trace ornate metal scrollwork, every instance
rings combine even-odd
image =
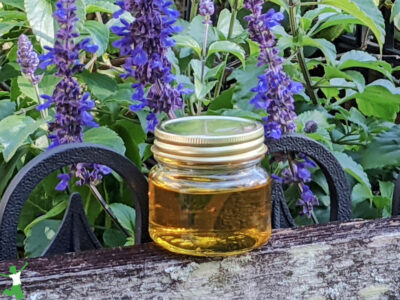
[[[95,163],[109,166],[125,180],[133,195],[136,212],[136,223],[135,242],[138,244],[150,241],[148,230],[148,185],[146,179],[140,171],[129,159],[106,147],[91,144],[80,143],[59,146],[40,155],[29,162],[14,178],[9,185],[0,203],[0,260],[16,259],[16,239],[18,220],[23,207],[31,192],[42,180],[53,172],[63,167],[78,163]],[[87,221],[82,219],[82,207],[79,196],[72,195],[70,206],[64,219],[63,227],[59,229],[57,240],[64,234],[66,239],[65,248],[61,249],[54,241],[47,249],[47,253],[60,253],[64,249],[86,249],[91,247],[96,248],[100,245],[86,228],[76,231],[75,222],[80,222],[80,225],[88,227]],[[83,242],[82,237],[88,238],[87,244]],[[69,239],[72,235],[73,240]]]
[[[347,182],[346,176],[340,164],[330,151],[322,145],[304,136],[296,134],[284,135],[280,140],[268,140],[269,154],[282,153],[286,154],[291,153],[302,153],[313,159],[321,169],[326,177],[329,188],[331,202],[330,221],[345,221],[351,219],[351,196],[350,189]],[[283,189],[281,184],[276,182],[273,184],[272,197],[273,205],[272,218],[273,228],[284,228],[296,226],[295,225],[284,197]]]

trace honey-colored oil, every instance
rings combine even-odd
[[[157,244],[171,251],[176,253],[200,256],[224,256],[235,255],[246,252],[262,245],[269,239],[271,232],[270,214],[271,210],[270,196],[271,180],[266,184],[250,188],[240,188],[222,191],[202,190],[186,192],[171,189],[157,182],[150,180],[149,196],[150,200],[150,235]]]

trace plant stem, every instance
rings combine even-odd
[[[5,83],[1,82],[0,85],[1,88],[6,91],[10,91],[10,86],[9,86]]]
[[[119,229],[121,229],[127,237],[131,237],[131,235],[120,223],[117,218],[114,214],[111,209],[102,196],[95,185],[91,184],[89,186],[93,194],[99,202],[105,211],[111,219],[112,219]]]
[[[91,109],[92,113],[93,112],[101,113],[111,115],[113,114],[110,112],[98,109]],[[140,122],[134,119],[120,115],[117,116],[122,119],[128,120],[135,123],[140,123]]]
[[[192,4],[190,14],[190,21],[192,21],[195,17],[197,14],[198,7],[199,3],[199,0],[192,0]]]
[[[329,88],[346,89],[352,89],[356,91],[358,91],[358,89],[354,87],[344,86],[327,85],[326,86],[324,85],[317,85],[315,86],[314,84],[313,88],[315,89],[324,88]]]
[[[306,90],[310,97],[314,105],[318,105],[317,97],[312,86],[312,82],[310,74],[308,70],[304,55],[302,46],[296,46],[298,62],[305,81],[305,85]],[[289,0],[289,9],[290,25],[294,41],[298,42],[297,41],[299,37],[299,31],[297,27],[296,14],[296,10],[297,8],[293,1],[294,0]]]
[[[203,46],[202,57],[202,61],[201,78],[200,77],[201,81],[204,84],[205,69],[207,53],[207,49],[208,35],[209,28],[210,16],[206,16],[205,33]]]
[[[229,28],[227,39],[229,40],[232,38],[235,21],[237,16],[238,6],[238,0],[235,0],[234,5],[233,3],[232,11]],[[222,71],[221,76],[218,81],[214,96],[214,98],[218,97],[221,91],[222,86],[225,75],[226,68],[229,55],[230,54],[225,54],[224,61],[224,65],[225,65]]]
[[[33,81],[31,81],[35,89],[35,92],[37,96],[38,100],[41,105],[43,104],[43,101],[40,95],[40,93],[39,89],[38,84],[34,84]],[[41,110],[40,112],[41,116],[44,120],[48,117],[48,111],[46,108],[45,110]]]
[[[297,5],[301,6],[316,6],[319,4],[316,2],[302,2]]]

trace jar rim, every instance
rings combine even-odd
[[[151,149],[155,156],[160,160],[174,161],[191,164],[224,164],[233,163],[235,164],[261,158],[265,156],[267,148],[264,142],[264,128],[262,124],[256,121],[237,117],[217,116],[198,116],[194,117],[187,117],[175,119],[164,122],[158,126],[155,131],[155,142]]]

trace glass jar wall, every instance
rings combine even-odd
[[[159,164],[151,170],[149,178],[150,220],[150,235],[157,244],[175,253],[202,256],[225,256],[243,253],[260,246],[269,239],[271,232],[270,216],[271,212],[271,179],[260,164],[266,150],[260,135],[264,133],[256,122],[235,118],[213,117],[196,117],[173,120],[156,132],[156,141],[153,151]],[[177,134],[180,126],[191,126],[193,121],[203,127],[195,134]],[[214,133],[220,120],[226,121],[224,134]],[[179,135],[176,138],[162,136],[169,128],[173,128],[171,135]],[[253,130],[259,130],[258,134],[251,135]],[[189,140],[186,145],[184,136]],[[227,124],[233,128],[227,129]],[[226,136],[225,143],[223,137]]]

